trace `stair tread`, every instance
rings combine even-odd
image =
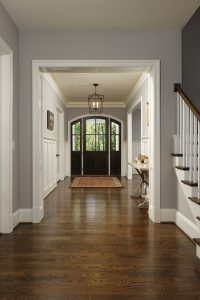
[[[195,217],[200,221],[200,217],[199,216]]]
[[[194,238],[193,240],[196,244],[200,246],[200,238]]]
[[[189,171],[191,169],[189,167],[175,166],[175,168],[180,170]]]
[[[182,180],[181,182],[189,186],[193,187],[197,187],[198,185],[198,183],[197,182],[193,182],[188,180]]]
[[[171,156],[176,157],[183,157],[183,154],[179,153],[171,153]]]
[[[188,199],[194,202],[199,205],[200,205],[200,199],[197,197],[189,197]]]

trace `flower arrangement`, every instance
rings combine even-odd
[[[149,161],[149,160],[148,156],[140,154],[135,158],[135,162],[137,163],[140,162],[138,163],[143,163],[147,165],[148,165]]]

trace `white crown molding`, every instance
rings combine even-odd
[[[42,73],[42,75],[47,81],[53,89],[54,90],[56,94],[64,105],[66,105],[67,100],[66,99],[63,93],[55,81],[50,73]]]
[[[88,107],[88,102],[84,101],[80,102],[76,101],[78,102],[67,102],[69,103],[65,104],[65,107],[69,108],[80,107]],[[104,102],[103,106],[105,107],[109,107],[113,108],[114,107],[118,107],[125,108],[126,106],[125,102]]]
[[[148,77],[148,73],[143,73],[138,80],[129,94],[126,98],[125,103],[126,107],[128,104],[136,94],[144,83]]]

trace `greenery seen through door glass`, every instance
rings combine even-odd
[[[80,151],[80,135],[73,135],[72,138],[73,143],[72,141],[73,144],[72,151]]]
[[[79,134],[80,136],[80,122],[78,122],[72,125],[72,134]]]

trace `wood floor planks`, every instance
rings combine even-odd
[[[160,299],[200,299],[200,261],[195,257],[195,245],[173,224],[154,224],[149,220],[146,209],[139,209],[137,205],[139,199],[134,199],[130,197],[137,180],[137,175],[132,182],[122,179],[125,189],[68,189],[69,179],[59,183],[58,188],[45,199],[45,217],[40,224],[23,224],[18,226],[12,234],[0,236],[0,299],[41,300],[47,299],[80,300],[99,300]]]

